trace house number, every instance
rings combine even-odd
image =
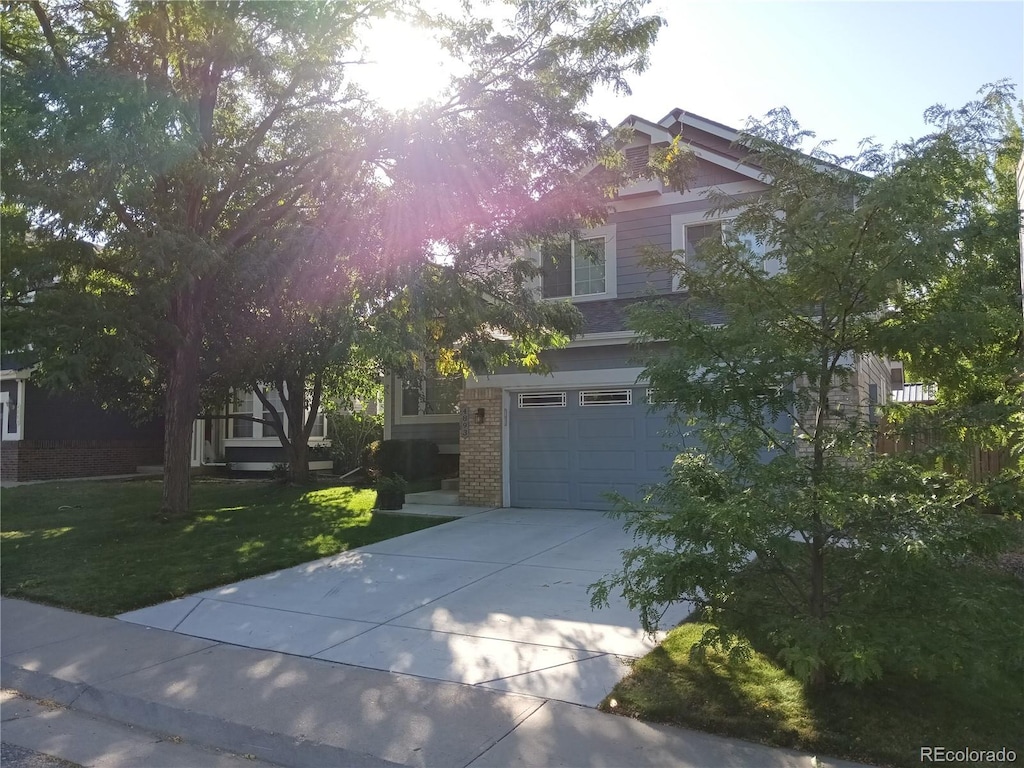
[[[465,438],[469,436],[470,432],[471,414],[468,408],[463,408],[461,414],[461,437]]]

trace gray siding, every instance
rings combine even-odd
[[[667,271],[651,272],[642,262],[646,251],[668,252],[671,248],[671,213],[666,212],[667,206],[614,213],[609,220],[616,225],[617,292],[620,298],[639,296],[651,293],[663,293],[670,290],[671,285]],[[690,205],[691,210],[707,207],[707,201],[696,201]]]
[[[694,175],[690,178],[689,188],[693,190],[741,181],[748,181],[748,177],[738,172],[704,160],[698,160]],[[708,147],[722,154],[728,154],[719,147]],[[728,142],[714,137],[708,137],[722,143],[728,146]],[[709,142],[700,141],[704,144]]]
[[[611,345],[548,350],[541,353],[541,359],[555,371],[578,371],[635,367],[642,364],[636,360],[638,350],[628,344]]]
[[[671,290],[670,274],[666,270],[652,271],[643,263],[645,251],[654,249],[665,253],[671,250],[671,216],[678,214],[705,211],[711,208],[710,201],[703,199],[692,201],[613,213],[609,220],[616,228],[617,292],[619,298],[632,298],[657,293],[665,293]],[[719,169],[728,174],[732,172]]]
[[[662,343],[652,344],[642,348],[629,343],[596,346],[574,347],[541,351],[541,358],[552,371],[580,371],[640,367],[644,366],[644,357],[667,346]],[[495,374],[523,373],[522,368],[506,367],[494,371]],[[538,374],[537,381],[542,383],[544,374]],[[454,434],[458,433],[458,425],[454,424]]]
[[[23,436],[25,440],[105,440],[150,441],[161,444],[163,439],[163,419],[159,417],[136,424],[131,415],[111,408],[107,410],[85,396],[69,392],[54,392],[37,386],[29,382],[26,386],[25,393]]]
[[[396,416],[400,411],[400,404],[397,400],[396,393],[398,389],[396,377],[390,374],[385,399],[385,418],[390,424],[390,439],[418,439],[429,440],[439,445],[458,445],[460,426],[458,422],[438,423],[396,423]]]
[[[740,151],[728,140],[686,125],[682,132],[684,140],[728,157],[739,157],[747,153],[744,151]],[[728,174],[728,169],[715,166]]]
[[[391,428],[391,439],[420,439],[429,440],[438,444],[459,444],[459,423],[436,423],[434,424],[393,424]]]

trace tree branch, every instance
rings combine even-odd
[[[131,216],[124,204],[119,200],[115,193],[112,192],[108,199],[111,208],[119,222],[127,229],[132,232],[140,232],[140,227]]]
[[[70,72],[70,68],[66,59],[60,51],[58,42],[55,35],[50,21],[41,3],[37,0],[32,0],[31,6],[39,23],[43,34],[47,42],[55,62],[60,70],[66,74]]]
[[[285,449],[290,449],[290,444],[284,426],[282,419],[275,406],[271,403],[262,390],[258,382],[252,382],[251,387],[254,392],[266,411],[270,413],[272,419],[269,421],[262,419],[251,419],[264,424],[268,423],[275,428],[278,437]],[[279,388],[279,395],[281,391]]]
[[[29,58],[24,54],[12,47],[4,40],[0,38],[0,50],[2,53],[10,58],[25,64],[29,64]]]

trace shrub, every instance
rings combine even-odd
[[[399,510],[404,506],[407,483],[401,475],[385,475],[377,479],[376,486],[377,494],[376,501],[378,510]]]
[[[335,469],[342,474],[365,464],[364,456],[368,446],[375,441],[381,440],[383,436],[383,417],[363,414],[348,414],[336,413],[329,416],[328,435],[331,441],[330,456],[334,461]]]
[[[408,485],[404,478],[400,475],[386,475],[378,479],[376,483],[376,488],[378,492],[387,493],[395,493],[402,494],[407,491]]]

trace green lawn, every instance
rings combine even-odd
[[[620,682],[600,706],[605,710],[646,720],[662,722],[879,765],[920,766],[920,747],[935,744],[950,748],[1013,749],[1019,761],[1024,754],[1024,683],[1018,672],[993,673],[983,679],[956,674],[928,682],[905,675],[894,675],[860,687],[838,685],[823,692],[810,692],[769,657],[754,650],[747,660],[735,661],[712,651],[702,662],[690,658],[690,651],[708,625],[688,622],[670,632],[663,644],[635,663],[629,676]],[[985,599],[985,581],[992,578],[993,592],[1003,600],[1010,594],[1009,614],[1020,617],[1022,640],[1024,636],[1024,588],[1009,575],[975,571],[968,576],[978,587],[977,597]],[[1007,659],[1006,670],[1020,669],[1018,665]]]
[[[193,482],[192,515],[188,520],[160,523],[151,514],[159,507],[160,481],[101,481],[49,483],[0,490],[0,588],[5,596],[24,598],[89,613],[108,616],[268,572],[442,523],[448,519],[372,514],[375,491],[343,487],[299,489],[266,482],[226,482],[200,479]]]

